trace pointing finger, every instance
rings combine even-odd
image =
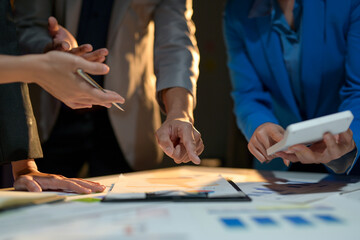
[[[195,139],[192,131],[193,129],[189,127],[186,127],[180,130],[181,131],[180,136],[182,144],[183,143],[189,158],[192,162],[196,164],[200,164],[201,161],[196,152],[196,148]]]

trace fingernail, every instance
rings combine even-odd
[[[95,192],[99,192],[99,193],[104,191],[106,188],[106,187],[107,186],[101,185],[98,187],[101,189]]]
[[[67,42],[63,42],[62,45],[63,49],[66,50],[70,50],[70,46]]]
[[[91,189],[86,188],[85,191],[84,195],[85,194],[89,194],[93,192]],[[95,191],[94,190],[94,192],[95,192]]]
[[[290,161],[285,159],[284,158],[284,163],[288,168],[290,164]]]
[[[104,72],[108,72],[110,68],[106,65],[104,63],[103,66],[103,70]]]
[[[164,150],[167,155],[172,156],[173,152],[173,149],[170,147],[166,147],[166,149]]]
[[[199,165],[201,162],[200,158],[198,157],[197,156],[193,162],[195,164]]]

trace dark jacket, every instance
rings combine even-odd
[[[27,84],[21,83],[14,83],[12,84],[0,84],[0,164],[7,163],[12,161],[43,157],[40,142],[38,136],[36,124],[31,105]],[[0,54],[7,55],[17,55],[17,39],[15,26],[12,20],[12,14],[9,0],[0,0]]]

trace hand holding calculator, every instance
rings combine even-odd
[[[307,145],[321,140],[326,132],[328,132],[334,135],[347,131],[354,117],[351,111],[344,111],[342,112],[333,114],[309,120],[289,125],[286,129],[283,139],[279,142],[275,144],[267,149],[267,153],[269,156],[277,152],[282,151],[286,151],[290,147],[297,144],[305,144]]]

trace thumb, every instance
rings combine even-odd
[[[53,47],[55,50],[62,51],[69,51],[71,47],[70,48],[70,44],[66,41],[60,41],[54,40],[53,43]]]
[[[51,16],[50,18],[49,16],[48,23],[48,30],[51,37],[55,37],[56,33],[59,31],[59,27],[58,22],[56,18]]]
[[[61,42],[61,46],[64,51],[69,51],[71,48],[70,44],[66,41],[62,41],[64,42]]]
[[[276,131],[271,131],[270,135],[271,139],[272,139],[276,142],[278,142],[282,140],[284,136],[284,131],[280,131],[279,129],[274,130]]]
[[[192,162],[196,164],[200,164],[201,161],[197,154],[196,147],[196,143],[192,130],[188,131],[184,131],[181,133],[183,133],[181,137],[189,158]]]
[[[175,149],[174,150],[173,143],[170,141],[165,141],[167,142],[162,142],[160,145],[160,146],[167,156],[168,155],[170,157],[172,157],[174,153]]]
[[[163,127],[156,132],[156,137],[158,141],[158,143],[160,147],[165,153],[167,155],[170,157],[172,157],[174,153],[175,149],[174,150],[174,145],[170,138],[169,134],[165,133],[167,132],[163,130]]]

